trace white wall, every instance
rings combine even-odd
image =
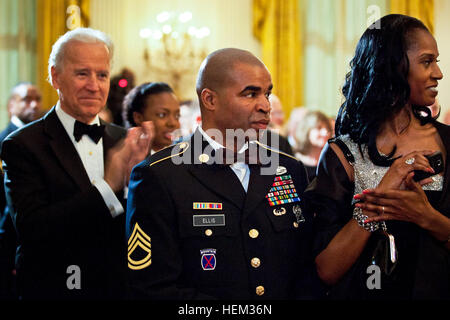
[[[163,11],[191,11],[193,15],[193,24],[199,27],[206,26],[212,31],[206,42],[208,52],[225,47],[237,47],[248,50],[259,56],[261,51],[260,45],[252,34],[252,0],[166,0],[162,1],[148,0],[91,0],[91,27],[99,29],[109,34],[115,43],[116,48],[112,75],[117,74],[125,66],[135,72],[137,84],[147,81],[164,81],[164,79],[154,79],[152,74],[146,67],[143,59],[144,45],[144,40],[140,38],[139,31],[143,28],[151,26],[154,22],[157,14]],[[195,97],[194,82],[190,88],[185,88],[185,96]]]
[[[139,30],[150,25],[158,13],[165,10],[173,10],[181,12],[187,10],[192,11],[194,24],[208,26],[212,31],[207,41],[208,51],[231,46],[249,50],[259,57],[261,56],[261,46],[253,36],[252,31],[252,0],[165,0],[161,1],[153,0],[91,0],[91,26],[109,33],[116,44],[115,61],[113,68],[113,75],[117,73],[125,66],[131,68],[136,74],[137,84],[147,81],[157,81],[161,79],[154,79],[145,67],[143,56],[144,45],[142,40],[139,36]],[[435,0],[435,34],[440,52],[440,65],[445,77],[440,83],[439,99],[442,107],[442,115],[450,109],[450,0]],[[184,88],[191,97],[195,96],[193,84],[191,88]]]
[[[439,120],[443,120],[443,117],[447,111],[450,111],[450,0],[435,0],[435,36],[440,54],[439,60],[440,60],[439,65],[445,77],[440,81],[438,98],[442,108]]]

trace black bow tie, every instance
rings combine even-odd
[[[78,142],[84,134],[87,134],[96,144],[102,137],[104,132],[105,126],[103,125],[88,125],[77,120],[75,122],[73,135],[74,135],[75,140]]]

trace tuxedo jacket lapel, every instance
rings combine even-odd
[[[56,157],[64,168],[67,173],[81,189],[85,189],[91,185],[90,181],[85,169],[76,149],[58,117],[54,107],[44,118],[44,130],[50,138],[50,145]]]
[[[101,124],[105,126],[105,130],[103,138],[103,142],[104,158],[106,162],[106,156],[108,151],[117,144],[117,142],[126,136],[126,130],[121,127],[115,126],[100,119]]]

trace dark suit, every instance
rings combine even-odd
[[[9,134],[18,129],[18,128],[14,123],[10,122],[9,122],[6,128],[1,132],[0,133],[0,143],[3,142],[3,141]]]
[[[3,178],[3,172],[1,173],[0,194],[0,299],[14,299],[16,294],[15,282],[15,278],[12,273],[14,267],[15,253],[17,245],[17,236],[13,225],[11,216],[8,213],[4,189]],[[0,133],[0,149],[3,142],[7,136],[18,128],[14,123],[9,122],[7,127]]]
[[[124,226],[125,213],[113,219],[98,189],[91,184],[78,153],[53,108],[42,118],[15,132],[4,141],[1,156],[4,162],[6,196],[18,234],[19,246],[16,261],[20,294],[25,298],[54,299],[77,298],[115,298],[123,293],[123,273],[125,265]],[[126,131],[122,128],[107,123],[102,145],[105,153],[126,135]],[[72,274],[67,268],[72,265],[78,266],[81,273],[81,289],[69,290],[66,282]]]
[[[212,146],[202,139],[201,133],[197,130],[190,140],[162,150],[134,168],[131,176],[127,212],[127,223],[129,282],[133,297],[159,299],[280,299],[313,298],[312,288],[314,280],[312,257],[310,253],[313,218],[311,214],[303,210],[304,221],[299,221],[294,213],[303,207],[302,201],[271,206],[266,196],[273,185],[276,177],[282,177],[273,172],[269,175],[261,175],[261,165],[250,165],[250,178],[247,194],[229,165],[198,163],[199,156]],[[289,156],[272,153],[279,156],[279,165],[287,170],[282,176],[290,175],[300,197],[307,184],[306,173],[301,163]],[[202,210],[200,203],[219,207]],[[175,164],[182,159],[198,162],[194,163]]]

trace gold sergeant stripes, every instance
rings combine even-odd
[[[128,241],[128,267],[133,270],[140,270],[145,268],[151,264],[151,238],[139,227],[138,223],[136,223],[132,233]],[[147,254],[143,259],[136,261],[131,258],[132,253],[139,247],[147,253]]]

